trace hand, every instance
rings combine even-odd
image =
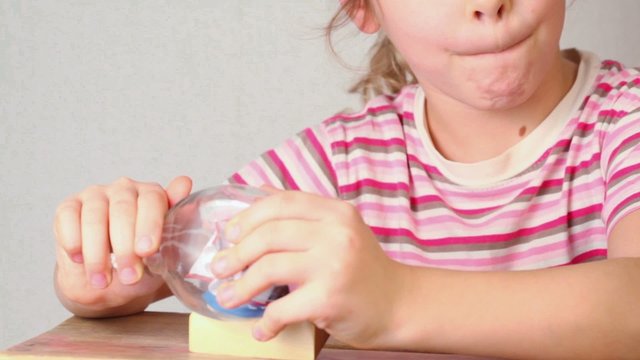
[[[124,177],[107,186],[93,186],[61,203],[57,209],[54,224],[57,257],[55,281],[57,294],[64,305],[75,314],[83,316],[108,316],[141,311],[150,303],[157,299],[164,285],[160,277],[148,274],[141,259],[157,252],[161,236],[164,217],[169,207],[188,195],[193,184],[188,177],[178,177],[173,180],[165,190],[158,184],[137,182]],[[117,270],[112,267],[111,252],[114,256]],[[164,293],[169,294],[165,287]]]
[[[385,333],[391,330],[392,314],[401,285],[401,265],[386,256],[374,235],[353,206],[345,202],[300,192],[286,191],[273,191],[272,195],[258,201],[232,219],[227,225],[226,234],[237,245],[216,255],[212,264],[212,272],[223,279],[249,267],[240,279],[221,286],[217,293],[218,300],[224,307],[235,307],[246,303],[253,297],[272,286],[289,285],[293,292],[268,305],[263,316],[256,324],[253,331],[254,337],[259,340],[273,339],[287,324],[308,320],[340,341],[359,347],[376,347],[386,342]]]

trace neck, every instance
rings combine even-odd
[[[441,93],[429,92],[428,101],[425,101],[425,116],[432,140],[435,146],[444,157],[452,161],[470,163],[486,160],[497,156],[513,146],[542,123],[569,91],[574,83],[577,72],[577,64],[564,58],[558,53],[558,58],[537,90],[523,103],[515,107],[507,109],[491,110],[477,109],[462,103]]]

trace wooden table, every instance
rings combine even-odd
[[[10,348],[0,354],[0,358],[19,359],[51,358],[94,359],[170,359],[174,360],[191,359],[211,360],[216,359],[240,359],[230,357],[212,356],[192,353],[188,352],[188,314],[155,312],[145,312],[140,314],[117,318],[101,319],[87,319],[72,317],[46,333]],[[344,360],[367,359],[372,360],[387,359],[410,360],[476,360],[480,358],[464,356],[380,351],[368,351],[351,349],[340,343],[330,339],[319,354],[318,360]]]

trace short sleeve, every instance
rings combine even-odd
[[[608,237],[617,223],[628,214],[640,208],[640,97],[636,95],[639,104],[635,110],[627,111],[622,110],[614,111],[609,111],[604,115],[608,118],[609,124],[602,144],[601,161],[605,184],[605,194],[603,208],[603,217]]]
[[[259,157],[242,168],[228,179],[229,183],[250,185],[255,186],[267,185],[286,190],[296,190],[313,193],[329,197],[337,197],[338,186],[335,171],[332,163],[331,142],[326,127],[326,122],[316,126],[305,129],[275,148],[265,152]]]

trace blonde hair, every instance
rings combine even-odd
[[[386,35],[380,31],[378,35],[378,38],[369,51],[371,55],[368,67],[368,72],[357,81],[349,90],[350,93],[359,93],[365,102],[372,97],[383,94],[394,94],[399,92],[404,86],[416,82],[415,76],[401,55]],[[335,54],[335,49],[332,42],[332,35],[337,29],[341,28],[349,22],[352,15],[354,15],[358,8],[363,7],[367,13],[367,16],[374,16],[371,6],[368,0],[345,0],[325,28],[325,35],[331,51]]]

